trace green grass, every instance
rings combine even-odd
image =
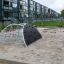
[[[6,27],[4,25],[0,23],[0,33],[1,31],[2,30]]]
[[[32,23],[33,26],[42,27],[64,27],[64,22],[56,21],[46,21],[48,22],[44,21],[46,22],[36,22]]]
[[[33,26],[42,27],[64,27],[64,22],[56,21],[43,21],[45,22],[42,21],[40,22],[33,22],[32,24]],[[0,23],[0,31],[5,28],[5,25],[4,25]]]

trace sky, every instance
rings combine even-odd
[[[35,1],[48,7],[49,8],[50,8],[60,13],[60,11],[64,9],[64,0],[33,0]]]

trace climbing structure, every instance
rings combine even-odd
[[[41,38],[41,35],[36,28],[31,25],[26,23],[21,23],[23,24],[11,24],[7,26],[7,27],[2,30],[2,34],[0,35],[4,35],[4,38],[0,39],[0,42],[6,42],[6,43],[9,42],[7,43],[11,42],[15,42],[19,43],[17,42],[23,43],[27,46],[34,42],[35,41]],[[1,37],[0,36],[0,38],[1,38]],[[3,40],[4,41],[2,41],[2,40]]]

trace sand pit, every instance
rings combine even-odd
[[[37,41],[33,43],[29,46],[26,48],[25,47],[20,44],[22,43],[17,43],[3,44],[1,42],[0,47],[0,59],[2,59],[14,61],[22,63],[33,64],[64,64],[64,28],[38,28],[38,29],[42,36],[42,38]]]

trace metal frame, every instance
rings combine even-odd
[[[25,47],[27,47],[27,45],[24,38],[24,34],[23,30],[24,32],[24,26],[28,23],[23,23],[21,24],[12,24],[8,25],[8,26],[2,30],[0,35],[3,39],[4,40],[0,40],[3,44],[4,42],[7,43],[11,43],[8,39],[12,38],[11,37],[11,35],[14,36],[15,35],[17,37],[15,38],[12,37],[13,41],[15,39],[14,43],[15,42],[18,40],[19,43],[18,37],[21,37],[19,38],[23,40],[24,41],[20,43],[24,43]],[[17,36],[13,33],[15,32],[11,33],[10,31],[10,34],[9,34],[4,31],[8,28],[7,27],[11,27],[15,25],[18,26],[22,26],[23,27],[22,29],[21,27],[22,31],[21,35],[19,35],[19,31],[20,32],[17,28],[18,33],[17,31],[18,34]],[[21,36],[22,34],[22,37],[19,36]],[[7,39],[5,38],[9,38]],[[1,39],[1,38],[0,37],[0,39]],[[17,39],[17,40],[16,41],[16,39]],[[8,41],[9,42],[7,42],[7,41]]]

